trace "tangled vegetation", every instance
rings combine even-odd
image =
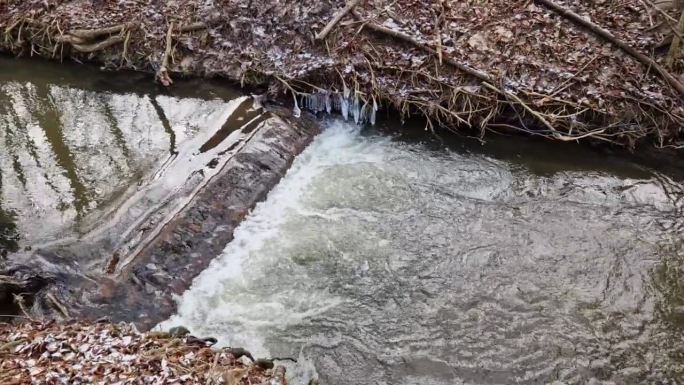
[[[175,76],[221,76],[245,85],[269,87],[271,97],[283,92],[295,95],[294,104],[315,109],[350,109],[360,119],[371,116],[377,107],[392,107],[405,115],[426,116],[427,128],[446,127],[484,136],[487,131],[525,133],[567,142],[585,138],[633,147],[647,139],[660,147],[681,148],[684,122],[681,45],[684,15],[677,0],[568,1],[564,0],[465,0],[461,1],[373,0],[360,1],[326,0],[315,2],[265,0],[260,2],[229,0],[216,1],[6,0],[0,4],[0,48],[15,54],[98,62],[110,67],[154,72],[160,82],[170,87]]]

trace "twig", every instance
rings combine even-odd
[[[436,49],[437,53],[438,61],[441,66],[442,63],[442,35],[441,37],[442,29],[442,25],[444,21],[445,8],[444,7],[444,0],[439,0],[440,12],[436,19],[435,25],[435,29]]]
[[[584,64],[577,72],[554,89],[549,95],[551,97],[555,96],[557,94],[562,91],[569,86],[569,83],[582,73],[585,69],[599,57],[599,55],[596,55],[591,59]]]
[[[639,52],[631,46],[615,37],[612,33],[607,30],[588,20],[583,18],[576,13],[557,4],[551,0],[533,0],[536,2],[552,10],[572,22],[588,29],[595,34],[616,46],[639,61],[645,66],[654,68],[661,76],[665,80],[679,93],[681,98],[684,99],[684,85],[680,82],[663,67],[651,58]]]
[[[515,94],[505,90],[500,90],[494,86],[486,82],[482,84],[488,88],[496,92],[503,93],[505,97],[509,97],[522,106],[525,110],[531,114],[536,118],[545,126],[551,131],[554,138],[563,141],[567,141],[576,140],[577,138],[561,134],[542,114],[532,108],[524,102]]]
[[[325,26],[323,30],[316,35],[315,40],[319,41],[324,40],[327,36],[342,18],[351,11],[354,10],[352,9],[362,1],[360,0],[352,0],[347,3],[345,7],[336,13],[331,21]]]
[[[30,315],[26,308],[25,309],[25,305],[22,294],[13,294],[13,299],[24,315],[27,318],[33,321],[34,320]]]

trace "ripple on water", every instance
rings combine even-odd
[[[604,173],[572,171],[543,176],[482,155],[432,149],[379,137],[360,136],[355,127],[334,121],[295,162],[289,173],[235,233],[235,239],[180,299],[178,314],[161,326],[183,323],[196,333],[220,336],[224,345],[245,345],[261,356],[306,356],[326,384],[389,384],[526,383],[613,381],[619,383],[662,382],[682,374],[681,330],[675,316],[684,309],[671,304],[682,290],[677,281],[681,267],[672,256],[683,252],[672,229],[682,222],[675,214],[681,211],[670,197],[681,186],[670,179],[668,188],[659,176],[642,180],[621,178]]]

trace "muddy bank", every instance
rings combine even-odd
[[[239,1],[204,3],[196,1],[139,3],[108,1],[61,0],[11,0],[0,5],[0,28],[4,31],[0,49],[18,55],[98,62],[111,69],[133,69],[157,74],[159,82],[169,85],[181,75],[221,77],[246,85],[269,87],[271,96],[286,94],[291,103],[314,110],[337,109],[359,120],[370,119],[376,109],[392,108],[406,116],[427,116],[426,129],[463,129],[471,135],[484,136],[487,131],[530,134],[561,141],[590,140],[633,147],[646,141],[659,147],[681,147],[684,120],[682,74],[679,35],[673,32],[682,12],[677,2],[648,2],[630,0],[615,6],[600,2],[524,1],[513,4],[503,1],[450,3],[377,0],[354,2],[356,8],[341,17],[325,37],[321,33],[345,5],[343,0],[309,3],[291,0],[259,2],[259,6]]]
[[[137,323],[140,327],[150,327],[171,315],[176,307],[171,297],[188,288],[192,280],[231,241],[233,230],[256,203],[262,199],[284,174],[295,157],[309,142],[318,131],[316,124],[307,116],[293,121],[288,111],[272,108],[244,121],[243,127],[229,135],[218,129],[198,150],[194,157],[207,163],[192,165],[187,176],[161,204],[142,213],[134,209],[136,204],[146,204],[144,197],[132,197],[128,206],[124,203],[119,214],[99,225],[108,229],[105,237],[97,230],[75,241],[59,243],[34,250],[24,250],[9,254],[5,260],[0,261],[0,296],[6,311],[51,317],[96,319],[104,316]],[[153,185],[142,191],[142,196],[156,192]],[[172,168],[170,173],[185,170]],[[216,152],[208,152],[211,146]],[[212,155],[205,159],[202,154]]]

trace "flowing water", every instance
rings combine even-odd
[[[484,150],[457,144],[410,140],[361,129],[354,125],[331,120],[325,130],[295,162],[288,174],[236,231],[234,240],[179,300],[179,313],[160,326],[186,325],[196,335],[219,337],[222,345],[247,347],[258,357],[297,357],[300,363],[288,367],[295,383],[305,383],[313,376],[323,384],[468,384],[549,383],[676,383],[684,373],[684,292],[682,283],[682,186],[680,178],[663,175],[624,159],[571,147],[549,146],[511,139],[497,140]]]

